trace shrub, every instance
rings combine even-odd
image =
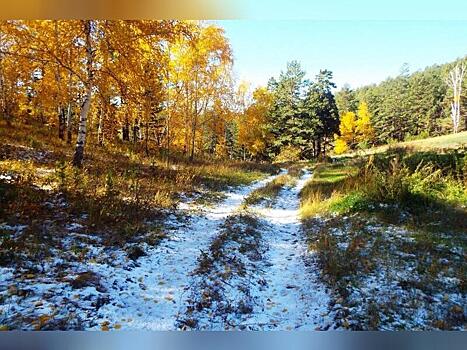
[[[342,214],[350,212],[368,210],[370,206],[369,200],[367,198],[363,193],[359,192],[353,192],[343,197],[339,200],[337,200],[330,204],[330,211],[335,212]]]
[[[290,162],[299,161],[301,157],[301,152],[299,148],[290,145],[281,149],[281,151],[275,158],[275,162]]]
[[[357,176],[365,184],[362,187],[366,195],[374,200],[384,202],[394,202],[406,199],[409,192],[408,185],[405,180],[409,173],[409,171],[400,161],[398,157],[393,158],[389,163],[388,167],[381,168],[373,161],[374,157],[370,157],[369,161]]]

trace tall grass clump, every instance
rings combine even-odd
[[[351,165],[342,163],[318,166],[313,178],[306,186],[301,194],[301,212],[304,219],[314,215],[334,212],[342,213],[377,210],[383,204],[395,206],[413,213],[425,210],[432,210],[445,211],[449,207],[465,214],[465,208],[467,204],[466,170],[465,153],[455,150],[446,154],[420,153],[409,153],[405,150],[395,149],[383,155],[371,155],[367,159],[353,165],[353,172],[349,171]]]

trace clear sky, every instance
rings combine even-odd
[[[467,4],[465,0],[215,0],[221,4],[232,4],[241,18],[250,19],[302,19],[325,20],[462,20],[467,20]]]
[[[290,60],[299,60],[311,79],[321,69],[330,69],[334,74],[334,79],[339,89],[345,82],[354,87],[380,82],[389,76],[394,76],[398,74],[402,65],[408,63],[411,72],[436,63],[445,63],[467,54],[467,20],[460,20],[459,10],[462,16],[467,16],[467,0],[462,8],[456,7],[452,14],[454,21],[439,11],[439,18],[445,20],[419,20],[435,18],[436,11],[416,16],[417,20],[409,20],[405,16],[396,17],[397,11],[391,6],[393,17],[372,13],[352,16],[359,20],[343,20],[345,13],[340,13],[331,20],[296,19],[315,17],[302,15],[296,10],[289,14],[285,13],[282,18],[289,18],[282,20],[279,11],[264,15],[264,19],[252,19],[219,21],[215,22],[224,28],[232,46],[235,59],[234,70],[239,80],[249,80],[254,86],[266,84],[270,76],[277,76]],[[250,12],[252,18],[262,18],[259,14],[255,15]],[[404,20],[387,20],[387,18],[401,18]],[[376,20],[367,20],[370,18],[380,18]]]

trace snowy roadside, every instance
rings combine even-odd
[[[465,271],[463,267],[465,252],[462,247],[455,243],[452,236],[447,233],[436,233],[438,242],[434,247],[418,233],[396,225],[381,223],[377,218],[355,214],[347,216],[339,216],[327,218],[316,218],[307,225],[311,244],[321,241],[330,242],[326,251],[316,251],[320,258],[320,267],[323,271],[323,280],[333,289],[332,312],[335,316],[335,327],[343,329],[360,330],[432,330],[437,329],[464,330],[467,311],[465,288]]]
[[[121,249],[107,247],[101,243],[98,237],[80,233],[81,225],[71,223],[68,227],[69,233],[61,243],[63,250],[53,251],[54,257],[43,262],[41,268],[34,274],[12,268],[0,268],[0,326],[17,329],[137,329],[166,330],[175,328],[175,322],[191,280],[191,272],[195,267],[201,250],[205,250],[225,218],[237,209],[247,194],[270,181],[274,176],[265,179],[226,193],[226,199],[213,208],[209,208],[182,203],[174,214],[169,215],[166,222],[167,237],[155,246],[143,243],[138,246],[145,252],[135,259],[130,258],[128,252],[130,245]]]
[[[106,321],[113,322],[121,322],[122,328],[137,329],[166,330],[174,329],[177,317],[186,297],[186,292],[189,288],[191,278],[190,274],[194,269],[201,251],[206,249],[211,240],[226,217],[235,211],[250,192],[271,180],[275,176],[271,176],[266,179],[232,192],[226,193],[226,199],[214,208],[192,207],[183,204],[181,210],[189,214],[193,209],[202,210],[202,213],[193,213],[187,225],[181,227],[174,216],[171,223],[174,230],[166,240],[152,250],[147,251],[147,256],[141,257],[138,261],[139,265],[130,270],[110,268],[106,265],[96,266],[97,270],[105,276],[111,295],[112,301],[99,309],[96,320],[99,325]]]

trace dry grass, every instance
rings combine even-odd
[[[164,159],[155,155],[147,156],[140,146],[118,141],[101,147],[94,145],[93,140],[89,140],[85,162],[82,169],[73,168],[69,163],[74,147],[59,140],[52,130],[44,126],[20,124],[9,126],[0,122],[0,176],[0,223],[19,224],[35,227],[40,226],[40,231],[49,230],[53,225],[56,232],[66,234],[66,223],[77,222],[84,226],[87,233],[103,235],[107,244],[121,244],[136,239],[139,235],[154,232],[157,239],[164,235],[160,232],[166,209],[174,208],[183,194],[212,201],[220,197],[210,195],[216,191],[220,191],[232,186],[244,185],[278,171],[278,166],[230,161],[199,161],[192,163],[175,155],[170,166],[166,167]],[[0,250],[6,251],[6,245],[13,243],[2,240]]]
[[[349,153],[333,156],[338,159],[340,158],[364,156],[373,154],[384,153],[395,148],[404,148],[411,149],[414,151],[443,151],[461,148],[467,146],[467,130],[456,134],[452,134],[418,140],[399,142],[394,144],[378,146],[379,147],[373,147],[366,150],[361,150]]]
[[[357,173],[358,169],[355,165],[346,165],[342,163],[334,164],[326,164],[322,163],[315,166],[312,179],[305,185],[300,194],[301,199],[300,214],[303,220],[309,218],[315,215],[324,213],[328,211],[332,204],[341,199],[347,188],[351,186],[349,179]]]
[[[249,284],[257,283],[258,277],[253,278],[252,270],[257,262],[263,258],[265,248],[261,243],[261,221],[253,214],[245,210],[241,210],[227,218],[216,237],[211,243],[207,252],[202,252],[195,273],[201,277],[193,289],[193,293],[189,299],[189,305],[185,314],[178,321],[179,327],[184,330],[199,328],[198,315],[209,313],[211,319],[221,319],[228,324],[229,315],[251,313],[251,296],[249,290]],[[228,293],[233,289],[235,293]]]
[[[296,180],[295,178],[288,174],[284,174],[276,177],[265,185],[264,186],[253,191],[246,197],[242,206],[246,207],[257,204],[263,201],[268,201],[270,205],[279,194],[282,189],[286,186],[293,186]]]
[[[465,237],[454,232],[432,233],[420,230],[405,230],[392,225],[385,225],[367,215],[329,217],[325,220],[318,218],[306,220],[304,228],[308,234],[309,248],[316,253],[323,275],[323,279],[333,291],[337,303],[353,310],[361,309],[356,313],[337,314],[344,319],[345,328],[358,330],[378,330],[384,324],[404,329],[405,325],[392,324],[395,314],[401,314],[405,322],[412,320],[407,315],[414,311],[408,304],[398,302],[403,294],[418,297],[410,299],[414,304],[421,305],[428,310],[436,309],[439,316],[444,317],[440,323],[433,316],[434,328],[455,329],[463,324],[464,316],[460,310],[454,316],[451,309],[462,310],[446,297],[434,304],[431,300],[432,296],[466,292],[465,273],[465,264],[458,247],[465,247]],[[373,282],[378,279],[378,289],[368,289],[368,280]],[[449,276],[459,283],[446,284],[445,276]],[[353,318],[355,322],[348,323]]]

